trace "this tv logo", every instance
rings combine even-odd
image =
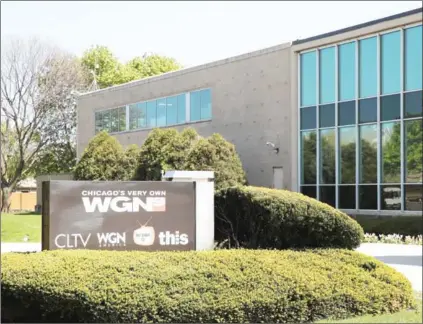
[[[160,245],[187,245],[189,242],[188,235],[184,233],[179,234],[179,231],[172,233],[169,231],[165,231],[167,232],[160,232],[159,235]]]
[[[110,211],[119,213],[126,212],[139,212],[141,209],[148,212],[162,212],[166,211],[166,197],[146,197],[144,202],[140,197],[82,197],[83,204],[86,212],[88,213],[92,213],[97,211],[101,213],[106,213]]]

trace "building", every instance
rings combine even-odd
[[[243,163],[249,182],[254,185],[283,188],[303,193],[353,214],[398,215],[402,214],[421,215],[422,206],[422,8],[306,39],[299,40],[227,59],[132,82],[80,95],[78,106],[78,157],[98,130],[107,129],[124,145],[142,144],[152,127],[194,127],[203,137],[218,132],[235,145]]]

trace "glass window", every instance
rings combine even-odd
[[[401,64],[401,34],[399,30],[394,32],[382,35],[380,39],[380,47],[381,81],[381,93],[386,94],[397,93],[401,91],[401,80],[400,76]]]
[[[418,26],[412,27],[405,30],[404,35],[405,39],[404,50],[404,57],[405,55],[404,63],[404,67],[405,91],[418,90],[422,89],[422,79],[423,77],[422,72],[423,68],[422,63],[422,25]]]
[[[102,129],[102,113],[100,112],[95,112],[95,131],[96,133],[101,131]]]
[[[356,111],[355,107],[356,103],[355,101],[351,101],[347,102],[343,102],[338,104],[338,122],[339,126],[347,125],[351,125],[356,123]]]
[[[137,108],[137,104],[133,104],[129,106],[129,128],[130,130],[134,130],[138,128],[137,123],[137,117],[138,119],[137,112],[138,114]]]
[[[383,123],[381,126],[381,136],[382,144],[381,148],[382,162],[382,183],[401,183],[401,149],[400,145],[401,141],[401,127],[400,122],[390,122],[388,123]]]
[[[354,186],[349,185],[347,186],[339,186],[339,208],[342,209],[356,209],[355,202],[356,204],[356,187]]]
[[[410,183],[421,183],[422,179],[423,167],[422,169],[423,157],[422,151],[423,149],[422,145],[423,131],[423,122],[422,118],[417,120],[404,121],[405,135],[405,147],[406,169],[406,177],[405,182]]]
[[[111,112],[111,128],[110,132],[118,132],[119,130],[118,124],[119,122],[119,113],[118,109],[112,109]]]
[[[371,125],[364,125],[359,127],[360,149],[359,153],[360,167],[360,183],[377,183],[377,127],[375,123]]]
[[[335,176],[336,172],[335,171],[335,129],[326,129],[320,131],[320,183],[325,184],[335,184]]]
[[[308,132],[301,132],[301,155],[302,153],[301,160],[301,184],[316,184],[316,131],[310,131]]]
[[[301,130],[306,129],[312,129],[316,128],[316,107],[308,107],[306,108],[300,108]]]
[[[177,124],[177,115],[178,111],[177,107],[178,99],[175,95],[174,97],[170,97],[166,98],[166,125],[173,125]]]
[[[312,198],[316,199],[316,186],[301,186],[301,192],[302,194]]]
[[[323,104],[327,103],[331,103],[335,101],[335,47],[331,47],[320,50],[319,57],[320,62],[319,73],[320,104]]]
[[[157,106],[157,127],[167,126],[166,125],[166,99],[164,98],[165,99],[160,99],[156,100]]]
[[[320,186],[320,195],[319,200],[322,202],[334,207],[336,207],[336,191],[335,186]]]
[[[147,125],[147,112],[146,103],[144,102],[137,104],[137,122],[138,128],[145,128]]]
[[[401,110],[400,104],[401,97],[400,99],[400,94],[396,94],[394,95],[384,96],[380,97],[381,121],[395,120],[401,118],[400,114]]]
[[[190,121],[197,121],[201,120],[201,93],[200,91],[190,92]]]
[[[154,100],[146,103],[147,113],[147,127],[153,128],[151,127],[156,127],[156,101]]]
[[[182,95],[178,95],[177,100],[177,110],[178,108],[177,117],[177,121],[180,125],[180,123],[185,123],[186,121],[186,95],[184,94],[180,94]]]
[[[422,201],[423,193],[422,186],[420,185],[406,185],[405,188],[405,210],[412,211],[422,211]]]
[[[338,68],[339,90],[339,100],[342,101],[348,100],[355,99],[356,95],[356,84],[355,80],[356,66],[356,42],[350,42],[352,43],[343,44],[338,47]]]
[[[377,37],[373,37],[365,39],[359,41],[359,92],[360,98],[372,97],[377,95]]]
[[[410,118],[422,116],[423,108],[423,91],[418,91],[414,92],[406,93],[404,95],[404,118]]]
[[[120,107],[119,110],[119,131],[126,131],[126,107]]]
[[[356,127],[354,126],[352,127],[344,127],[339,129],[339,144],[340,148],[339,153],[339,157],[340,161],[339,166],[340,178],[339,183],[346,184],[352,184],[356,182]]]
[[[320,127],[331,127],[335,126],[335,104],[327,104],[329,105],[325,105],[319,106],[319,123]]]
[[[372,210],[376,210],[378,209],[377,198],[377,185],[360,185],[359,188],[359,209]]]
[[[311,106],[316,104],[316,83],[317,79],[316,62],[316,50],[311,52],[305,53],[300,55],[300,88],[301,98],[300,102],[301,106]]]
[[[383,185],[385,186],[381,186],[381,209],[384,210],[401,210],[401,199],[402,201],[401,193],[401,189],[400,185]]]
[[[105,132],[110,132],[111,112],[110,110],[106,110],[108,111],[103,111],[102,115],[103,117],[103,130],[107,131]]]
[[[201,120],[207,120],[212,118],[211,103],[211,93],[210,89],[206,89],[201,91],[201,116]]]
[[[368,98],[370,99],[365,99],[359,100],[359,123],[377,122],[377,98]]]

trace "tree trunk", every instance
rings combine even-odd
[[[1,211],[5,213],[9,212],[10,205],[10,201],[12,190],[12,188],[10,187],[5,187],[1,188]]]

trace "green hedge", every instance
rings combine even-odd
[[[2,267],[1,296],[3,321],[26,322],[87,322],[96,323],[137,322],[200,323],[221,322],[310,322],[325,318],[343,318],[359,315],[398,311],[415,305],[410,284],[403,275],[373,258],[352,251],[340,250],[292,251],[248,250],[239,249],[202,252],[161,252],[73,251],[54,251],[26,254],[1,254]]]
[[[366,233],[382,234],[386,235],[393,234],[398,234],[408,236],[414,236],[423,235],[423,221],[422,216],[384,216],[362,215],[358,215],[356,216],[352,216],[363,228]]]
[[[351,249],[357,247],[364,235],[363,230],[357,222],[344,213],[316,200],[301,194],[284,190],[279,190],[248,186],[244,187],[235,187],[222,190],[215,194],[215,238],[219,242],[229,241],[231,247],[258,248],[275,248],[279,249],[290,248],[322,247],[346,248]]]

